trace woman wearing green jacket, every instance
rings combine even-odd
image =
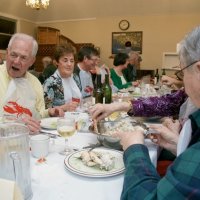
[[[113,64],[114,66],[115,67],[110,70],[110,75],[114,85],[119,89],[127,88],[133,85],[133,82],[127,82],[126,78],[123,75],[122,70],[123,70],[128,67],[127,66],[129,62],[129,56],[125,53],[118,53],[114,58]]]

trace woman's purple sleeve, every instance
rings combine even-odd
[[[180,108],[180,107],[187,98],[187,96],[184,90],[178,90],[177,92],[170,94],[164,95],[160,97],[155,97],[141,98],[137,100],[132,100],[132,108],[128,113],[129,116],[139,116],[143,117],[162,116],[171,116],[178,115]]]

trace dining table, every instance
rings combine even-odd
[[[124,169],[118,173],[105,176],[104,175],[96,177],[91,174],[87,175],[81,174],[67,168],[66,163],[66,159],[69,158],[58,153],[64,146],[64,138],[60,137],[55,138],[51,138],[50,142],[49,153],[47,157],[46,156],[46,161],[42,163],[38,163],[38,160],[32,156],[30,157],[31,165],[31,180],[33,195],[32,200],[76,200],[80,199],[85,200],[112,200],[119,200],[122,191],[124,175]],[[77,151],[81,151],[84,147],[98,142],[97,135],[89,132],[77,132],[75,135],[69,138],[69,144]],[[157,159],[159,150],[158,146],[153,143],[149,140],[145,138],[145,144],[148,148],[150,157],[153,164],[156,168]],[[123,152],[121,151],[113,150],[115,151],[123,156]],[[51,133],[56,134],[56,130],[52,130]],[[109,151],[111,150],[105,149]]]

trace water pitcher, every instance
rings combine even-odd
[[[30,171],[29,138],[29,129],[24,125],[19,123],[11,122],[9,123],[0,123],[0,178],[8,179],[16,182],[24,196],[24,199],[28,200],[32,198],[31,180],[30,175]]]

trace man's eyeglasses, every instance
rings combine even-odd
[[[184,70],[189,67],[196,63],[197,62],[199,61],[195,61],[193,62],[180,70],[175,73],[175,74],[179,80],[183,80],[184,74],[183,70]]]

